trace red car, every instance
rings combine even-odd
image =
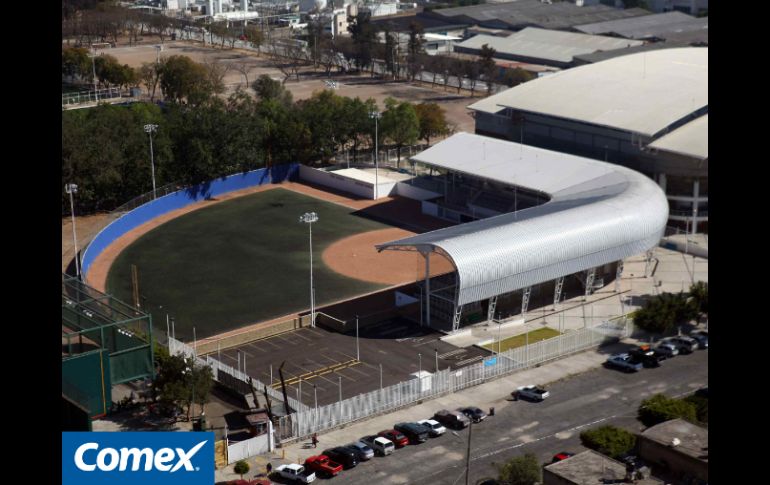
[[[551,463],[555,463],[560,461],[565,460],[575,455],[574,453],[568,452],[562,452],[555,455],[554,456]]]
[[[320,455],[316,456],[312,456],[306,459],[304,463],[305,468],[313,471],[320,475],[331,477],[335,476],[343,470],[343,466],[340,464],[330,460],[326,455]]]
[[[407,445],[409,442],[408,438],[403,434],[398,431],[392,429],[390,430],[385,430],[378,433],[378,436],[383,437],[393,442],[396,448],[401,448]]]

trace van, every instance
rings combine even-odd
[[[449,428],[460,429],[470,426],[470,419],[462,413],[457,411],[451,411],[444,409],[434,414],[433,419],[438,422]]]
[[[394,429],[400,432],[406,436],[411,444],[415,444],[422,443],[428,440],[430,431],[430,428],[424,426],[416,423],[399,423],[394,426]]]
[[[382,456],[386,456],[392,454],[395,448],[393,442],[385,438],[376,436],[375,434],[370,436],[366,436],[361,439],[361,441],[370,447],[378,454]]]

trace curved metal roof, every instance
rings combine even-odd
[[[438,230],[376,246],[379,251],[404,247],[428,247],[444,254],[453,262],[458,274],[458,305],[474,302],[636,255],[656,246],[663,234],[668,216],[668,203],[663,191],[648,177],[621,166],[505,141],[460,132],[413,157],[416,161],[486,179],[527,188],[548,194],[551,200],[539,206]]]

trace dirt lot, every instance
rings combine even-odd
[[[368,73],[361,76],[332,74],[332,79],[338,82],[337,94],[350,97],[374,98],[380,107],[384,107],[384,99],[391,96],[399,100],[416,103],[425,102],[436,102],[447,111],[447,119],[456,126],[457,131],[474,132],[474,121],[466,107],[479,99],[468,96],[463,93],[458,95],[454,90],[445,91],[440,87],[432,88],[426,83],[422,86],[400,82],[388,82],[370,77]],[[248,72],[249,82],[253,82],[259,75],[266,74],[277,80],[283,80],[283,75],[270,59],[263,56],[258,57],[246,51],[205,47],[199,44],[184,42],[165,43],[161,57],[176,55],[185,55],[198,62],[220,61],[234,66],[238,63],[245,63],[253,67]],[[320,68],[316,72],[310,67],[302,70],[299,83],[293,78],[284,84],[293,94],[296,100],[309,98],[314,91],[323,90],[327,79]],[[137,68],[144,62],[152,62],[156,60],[157,52],[153,44],[128,47],[119,47],[102,51],[114,56],[121,62]],[[235,69],[230,69],[224,79],[228,93],[232,92],[239,86],[246,87],[245,77]]]

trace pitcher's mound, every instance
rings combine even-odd
[[[358,234],[337,241],[328,247],[323,253],[322,257],[325,264],[339,274],[364,281],[392,285],[411,283],[424,278],[425,270],[425,260],[417,251],[389,251],[377,252],[375,245],[415,235],[414,233],[398,228],[388,228]],[[451,263],[442,256],[432,253],[430,259],[431,276],[453,271]]]

